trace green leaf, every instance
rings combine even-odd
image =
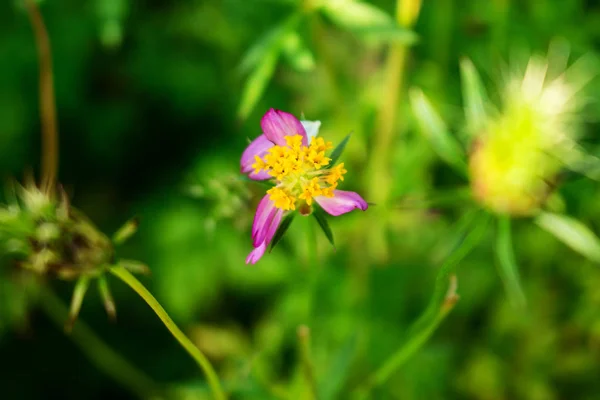
[[[350,29],[386,25],[392,25],[394,22],[391,16],[380,9],[370,4],[356,0],[330,0],[323,2],[322,11],[337,25],[343,28]]]
[[[267,85],[274,73],[280,53],[280,49],[278,48],[272,48],[270,52],[266,54],[256,69],[251,74],[247,80],[242,93],[240,104],[238,110],[238,117],[242,119],[246,119],[261,98],[265,90]]]
[[[83,300],[88,289],[91,278],[87,276],[81,276],[77,281],[74,288],[70,306],[69,314],[69,318],[65,324],[65,329],[67,332],[71,331],[76,320],[79,314],[82,304]]]
[[[287,36],[287,34],[293,31],[301,20],[301,14],[295,13],[260,39],[248,52],[242,61],[239,68],[242,73],[251,72],[248,77],[241,96],[240,104],[238,110],[238,117],[242,119],[246,119],[262,96],[265,90],[267,85],[274,74],[278,59],[283,49],[284,40]]]
[[[319,208],[316,208],[313,215],[317,221],[323,232],[335,250],[335,245],[333,233],[326,218],[324,211]]]
[[[273,249],[279,242],[287,231],[293,220],[296,214],[295,212],[288,214],[283,220],[279,226],[273,238],[271,243],[270,250],[269,249],[270,253]]]
[[[306,46],[296,31],[292,31],[285,36],[282,47],[284,54],[294,69],[300,72],[307,72],[313,70],[316,64],[313,54]]]
[[[451,135],[442,119],[435,110],[421,90],[413,88],[410,92],[410,99],[413,111],[419,127],[422,132],[430,142],[436,152],[440,157],[465,177],[467,168],[465,160],[466,156],[462,148],[456,139]]]
[[[261,63],[268,54],[274,51],[279,52],[283,44],[286,35],[290,32],[297,26],[301,19],[301,14],[296,13],[292,15],[264,35],[248,50],[240,64],[239,69],[241,73],[248,73]]]
[[[119,245],[123,243],[131,237],[137,230],[139,226],[139,219],[135,217],[128,221],[114,234],[112,239],[114,244]]]
[[[515,306],[521,307],[525,305],[526,300],[520,280],[518,268],[515,259],[511,235],[511,222],[509,217],[503,216],[498,219],[498,230],[496,238],[496,252],[500,265],[500,274],[510,301]]]
[[[584,148],[575,142],[574,140],[564,139],[565,145],[556,147],[558,148],[552,153],[564,166],[572,171],[582,174],[593,180],[600,180],[600,158],[594,155],[587,153]]]
[[[116,320],[116,308],[115,303],[108,284],[108,281],[105,275],[101,275],[97,280],[98,287],[99,293],[104,305],[106,311],[108,315],[112,320]]]
[[[332,168],[341,156],[346,146],[350,139],[352,134],[350,133],[336,146],[330,155],[331,160],[329,164]]]
[[[467,226],[459,225],[459,229],[464,232],[458,245],[447,258],[441,267],[436,277],[434,293],[426,310],[411,328],[407,339],[372,376],[365,391],[384,383],[419,350],[422,348],[446,316],[451,310],[458,299],[456,292],[457,282],[454,273],[457,266],[482,240],[487,229],[490,215],[474,215],[477,218],[470,218],[473,214],[469,213]]]
[[[462,91],[464,102],[465,115],[470,135],[478,134],[485,126],[487,116],[486,115],[485,105],[487,100],[487,95],[478,73],[472,62],[468,58],[463,58],[460,63],[461,81]]]
[[[600,262],[600,240],[591,230],[578,220],[564,215],[546,212],[542,212],[535,219],[536,224],[576,251],[593,261]]]

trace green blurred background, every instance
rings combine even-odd
[[[333,1],[320,10],[316,1],[284,0],[45,0],[40,3],[52,43],[60,137],[60,179],[73,201],[107,234],[135,215],[141,218],[140,231],[118,251],[121,257],[142,260],[153,272],[142,279],[175,320],[214,363],[228,389],[239,399],[305,398],[296,330],[304,324],[310,328],[313,371],[321,398],[350,399],[351,393],[405,341],[408,329],[428,305],[438,269],[454,239],[456,222],[469,206],[451,191],[468,184],[440,161],[416,129],[406,95],[409,87],[422,87],[452,128],[460,131],[462,111],[458,64],[461,57],[470,57],[492,92],[508,60],[536,51],[545,52],[552,38],[567,38],[575,58],[600,47],[600,2],[589,0],[424,0],[413,31],[373,29],[373,24],[394,16],[396,5],[392,0],[367,1],[361,8],[349,0]],[[515,250],[528,302],[526,310],[513,308],[505,297],[490,234],[458,268],[459,302],[425,346],[369,397],[375,399],[600,399],[600,269],[524,219],[514,223]],[[254,208],[265,188],[239,179],[239,157],[249,139],[260,134],[260,118],[270,106],[322,122],[321,134],[335,143],[354,132],[343,158],[349,171],[343,188],[381,199],[365,213],[356,212],[330,221],[338,245],[335,253],[312,219],[297,218],[282,242],[253,267],[243,263],[251,248],[250,231]],[[82,352],[18,275],[7,266],[0,290],[0,399],[73,399],[140,398],[131,385],[114,379]],[[119,321],[108,322],[98,295],[91,289],[79,317],[106,343],[158,385],[168,388],[173,399],[209,399],[203,375],[143,302],[129,288],[112,279]],[[15,0],[0,3],[0,167],[4,178],[21,178],[26,170],[38,171],[40,148],[37,63],[34,38],[24,8]],[[383,178],[372,171],[378,116],[390,91],[384,66],[389,45],[406,51],[397,107],[393,108],[393,135]],[[578,176],[567,176],[560,187],[566,212],[595,229],[600,228],[599,185]],[[584,143],[593,151],[598,145],[597,80],[591,86],[591,106],[586,109]],[[53,280],[47,284],[67,303],[74,284]],[[426,199],[450,193],[445,207],[427,207]]]

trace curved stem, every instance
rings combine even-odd
[[[367,175],[369,184],[368,189],[369,200],[386,207],[378,207],[376,211],[378,220],[385,221],[389,218],[387,209],[393,177],[390,173],[391,165],[391,149],[396,149],[394,142],[398,135],[398,107],[402,100],[409,47],[402,43],[391,43],[384,67],[385,83],[377,115],[373,140],[373,145],[368,163]],[[370,254],[380,261],[387,259],[389,251],[386,236],[386,225],[381,223],[369,225],[368,244]],[[396,0],[396,23],[401,27],[411,29],[414,25],[418,17],[421,5],[421,0]]]
[[[26,0],[24,1],[34,33],[38,55],[39,69],[40,112],[42,135],[42,153],[41,166],[42,170],[41,187],[46,194],[50,194],[53,192],[57,174],[58,164],[58,135],[54,89],[52,66],[52,60],[50,43],[46,27],[41,14],[34,0]]]
[[[90,327],[79,320],[74,326],[71,332],[68,336],[80,349],[97,368],[101,370],[142,399],[150,398],[160,392],[157,384],[99,338]],[[40,292],[41,300],[39,304],[51,320],[62,330],[69,315],[68,309],[56,295],[49,288],[43,288]]]
[[[457,266],[482,240],[488,226],[489,219],[488,215],[479,216],[477,210],[475,214],[469,213],[465,216],[466,220],[466,226],[459,225],[459,231],[465,230],[460,241],[441,267],[436,277],[434,293],[427,308],[422,315],[414,324],[409,333],[407,341],[378,368],[363,386],[357,389],[355,399],[366,399],[371,390],[383,384],[419,350],[423,347],[434,332],[454,306],[458,298],[456,291],[457,280],[456,282],[455,270]]]
[[[152,309],[161,320],[174,337],[198,364],[205,374],[215,399],[222,400],[227,399],[222,388],[218,377],[214,369],[204,354],[194,345],[174,322],[153,295],[130,273],[124,267],[116,266],[110,269],[111,273],[116,276],[136,292]]]

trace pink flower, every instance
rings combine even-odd
[[[241,157],[241,172],[256,180],[273,179],[274,185],[260,201],[254,219],[252,235],[254,249],[248,256],[245,262],[254,264],[261,258],[276,232],[284,216],[298,209],[302,215],[310,215],[314,201],[330,215],[337,216],[358,208],[364,211],[369,207],[361,196],[354,192],[337,190],[338,182],[344,180],[345,171],[343,162],[334,166],[330,165],[331,159],[324,154],[333,147],[330,143],[316,137],[320,126],[320,121],[300,121],[291,114],[271,108],[262,118],[261,123],[263,133],[246,148]]]

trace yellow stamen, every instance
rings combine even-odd
[[[251,165],[254,170],[254,173],[257,174],[262,170],[266,169],[267,166],[263,159],[257,156],[255,156],[255,163]]]
[[[270,200],[274,201],[277,208],[284,210],[295,210],[295,204],[296,198],[289,193],[279,187],[275,187],[268,190],[267,193],[270,194]]]
[[[335,184],[339,180],[343,181],[344,179],[343,175],[348,172],[347,171],[344,167],[344,163],[341,163],[335,166],[336,167],[331,168],[329,174],[326,179],[326,182],[332,185]]]
[[[319,196],[323,193],[321,188],[319,184],[319,178],[315,177],[305,185],[302,185],[302,192],[299,196],[299,198],[304,199],[308,205],[311,205],[313,197]]]
[[[308,147],[302,144],[303,139],[301,135],[285,136],[286,146],[273,146],[263,158],[256,156],[256,161],[252,166],[256,172],[266,171],[277,180],[277,186],[267,192],[277,208],[284,210],[295,210],[297,199],[301,200],[308,205],[312,205],[314,197],[321,196],[333,197],[338,181],[343,180],[343,176],[346,172],[343,162],[330,169],[326,169],[332,160],[325,156],[325,152],[333,147],[331,142],[326,142],[321,138],[313,138]]]

